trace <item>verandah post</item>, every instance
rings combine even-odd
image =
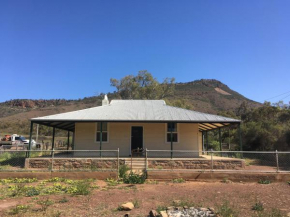
[[[54,150],[55,136],[55,127],[53,127],[53,131],[52,142],[52,150]],[[54,152],[51,152],[51,156],[53,153]]]
[[[68,130],[67,139],[67,150],[69,150],[69,142],[70,138],[69,140],[70,136],[70,132]]]
[[[243,147],[242,142],[242,132],[240,131],[242,131],[241,127],[241,123],[239,123],[239,130],[238,128],[239,134],[239,140],[240,144],[241,158],[243,158],[243,151],[242,153],[243,149],[242,145]]]
[[[220,153],[221,157],[222,155],[222,143],[221,132],[221,128],[219,128],[219,139]]]
[[[31,145],[32,137],[33,127],[33,123],[31,120],[30,133],[29,141],[28,152],[26,153],[26,157],[30,158],[28,157],[30,157]]]
[[[171,146],[171,160],[173,157],[173,122],[171,123],[170,132]]]
[[[208,135],[208,131],[206,131],[206,149],[208,152],[208,146],[209,142]]]
[[[102,157],[102,123],[104,122],[100,122],[100,157]]]
[[[279,162],[278,155],[278,151],[276,149],[276,162],[277,170],[275,171],[279,172]]]
[[[120,167],[119,163],[120,165],[119,158],[119,147],[117,150],[117,179],[121,178],[119,176],[119,165]]]

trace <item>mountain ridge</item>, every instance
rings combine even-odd
[[[243,102],[246,102],[249,107],[256,107],[261,106],[261,104],[245,97],[241,94],[233,90],[220,81],[213,79],[202,79],[194,81],[175,83],[175,90],[174,95],[166,98],[167,102],[172,105],[177,106],[181,104],[185,104],[191,109],[202,112],[216,114],[226,111],[236,111]],[[68,99],[70,100],[62,99],[16,99],[10,100],[0,103],[0,132],[7,132],[14,133],[19,131],[26,132],[29,126],[28,122],[30,118],[38,117],[89,108],[101,105],[101,101],[105,93],[101,93],[99,96],[86,97],[79,99]],[[110,100],[115,99],[121,99],[116,91],[112,93],[108,93],[108,97]]]

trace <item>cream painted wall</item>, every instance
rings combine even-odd
[[[131,126],[143,126],[143,148],[154,150],[170,150],[170,141],[168,144],[166,141],[166,123],[114,123],[108,123],[108,134],[109,142],[102,142],[102,150],[116,150],[118,147],[120,150],[120,156],[129,156],[131,149]],[[173,149],[178,150],[200,150],[202,146],[200,139],[200,134],[198,130],[198,124],[188,123],[178,123],[178,142],[173,144]],[[75,134],[75,150],[98,150],[100,146],[99,142],[95,142],[96,140],[96,123],[76,123]]]

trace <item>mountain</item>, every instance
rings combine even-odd
[[[101,105],[101,101],[103,97],[103,94],[99,95],[100,96],[86,97],[82,99],[74,100],[59,99],[45,100],[16,99],[0,103],[0,136],[4,133],[28,133],[29,125],[29,119],[31,118],[66,112],[88,108]],[[198,111],[216,114],[225,111],[234,111],[245,101],[249,107],[257,107],[262,104],[246,98],[237,92],[230,89],[228,86],[217,80],[211,79],[202,79],[184,83],[175,83],[175,91],[174,95],[167,98],[167,101],[171,102],[180,101],[185,102],[191,109]],[[118,98],[118,94],[114,92],[115,93],[108,93],[109,100]]]

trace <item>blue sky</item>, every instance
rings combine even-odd
[[[17,98],[47,99],[56,98],[76,99],[114,90],[109,83],[110,77],[119,78],[146,69],[161,81],[164,77],[175,77],[177,82],[185,82],[203,78],[212,78],[217,79],[249,98],[260,102],[290,90],[290,24],[290,0],[244,0],[240,1],[226,0],[143,0],[105,0],[79,1],[69,0],[65,1],[23,0],[15,1],[1,0],[0,8],[0,102]],[[287,94],[272,100],[278,100]],[[285,100],[290,101],[290,96]]]

